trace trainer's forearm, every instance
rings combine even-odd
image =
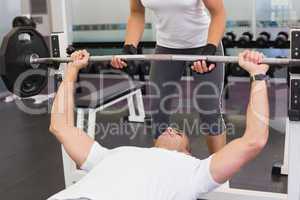
[[[208,34],[208,38],[207,42],[211,44],[213,44],[217,46],[219,45],[223,37],[225,31],[226,25],[226,14],[225,10],[221,10],[215,13],[211,12],[211,22],[209,28]]]
[[[269,103],[268,98],[267,85],[265,81],[253,81],[251,85],[250,99],[249,102],[247,110],[246,126],[246,130],[244,136],[244,138],[248,141],[260,144],[262,147],[266,143],[268,138],[269,132]]]
[[[142,37],[144,32],[145,22],[145,14],[143,13],[135,12],[137,13],[132,13],[128,19],[128,23],[126,33],[125,44],[131,44],[137,47]]]

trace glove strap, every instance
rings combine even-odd
[[[134,45],[130,44],[125,44],[127,45],[124,45],[123,49],[123,53],[129,55],[133,55],[137,54],[137,49]]]

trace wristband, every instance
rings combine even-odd
[[[127,55],[133,55],[137,54],[137,49],[134,45],[130,44],[125,44],[127,45],[124,45],[123,49],[123,53]]]
[[[136,72],[138,69],[138,65],[137,61],[129,61],[123,60],[127,65],[127,66],[124,70],[125,72],[129,74],[129,76],[133,77]],[[139,52],[137,52],[137,48],[134,45],[130,44],[125,44],[123,48],[123,54],[128,55],[135,55]]]
[[[203,47],[201,48],[203,48],[201,53],[203,54],[201,55],[215,55],[217,51],[217,47],[213,44],[208,43],[208,44]]]
[[[256,75],[252,75],[250,78],[250,82],[257,81],[268,81],[269,79],[269,77],[267,75],[263,74],[254,74]]]

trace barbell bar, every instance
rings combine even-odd
[[[8,90],[21,97],[29,97],[39,94],[47,84],[48,78],[48,68],[57,68],[60,63],[65,63],[72,62],[71,58],[67,57],[51,57],[50,50],[43,36],[36,30],[30,27],[18,27],[13,29],[8,33],[3,38],[0,50],[0,75]],[[226,56],[187,55],[154,54],[150,54],[146,55],[120,55],[98,56],[90,56],[90,62],[95,62],[110,61],[115,57],[116,57],[129,61],[184,61],[191,62],[201,60],[218,63],[238,63],[238,57]],[[290,67],[296,67],[300,66],[300,60],[284,58],[264,58],[262,64],[269,64],[272,66],[277,66],[275,65]]]
[[[121,58],[121,59],[129,61],[190,61],[194,61],[201,60],[209,62],[220,63],[238,63],[240,58],[233,56],[210,56],[202,55],[204,56],[192,55],[184,55],[162,54],[149,54],[147,55],[118,55],[96,56],[91,56],[89,60],[91,62],[96,62],[111,61],[115,57]],[[29,60],[29,64],[36,67],[37,64],[48,63],[46,64],[59,63],[67,63],[72,62],[72,58],[56,58],[52,57],[46,58],[39,58],[37,54],[31,54]],[[276,58],[264,58],[261,64],[278,65],[300,66],[300,59]]]

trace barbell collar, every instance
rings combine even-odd
[[[193,61],[202,60],[210,62],[219,63],[238,63],[240,58],[233,56],[208,56],[188,55],[184,55],[162,54],[149,54],[147,55],[119,55],[97,56],[91,56],[88,62],[96,62],[111,61],[115,57],[117,57],[129,61]],[[300,66],[300,59],[276,58],[264,58],[261,64],[278,65],[287,65]],[[48,64],[55,63],[67,63],[72,62],[72,58],[39,58],[35,55],[30,57],[30,64],[35,64],[50,63]]]

